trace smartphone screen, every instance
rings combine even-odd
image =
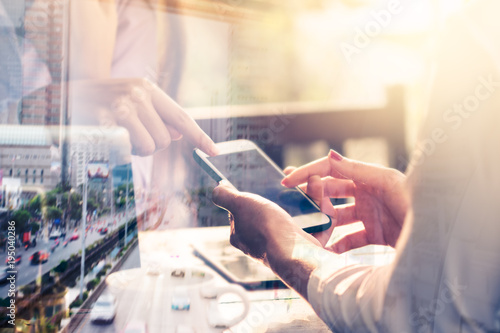
[[[290,189],[280,184],[284,176],[281,171],[274,166],[257,149],[250,149],[226,154],[222,154],[214,157],[207,157],[207,160],[235,186],[239,191],[250,192],[261,196],[276,203],[293,217],[307,217],[307,219],[300,219],[299,223],[302,228],[306,228],[312,226],[325,225],[325,219],[329,221],[328,217],[319,212],[318,207],[314,205],[306,195],[294,188]]]

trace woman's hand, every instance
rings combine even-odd
[[[364,225],[364,230],[346,235],[327,247],[327,249],[340,253],[356,248],[371,244],[375,244],[395,246],[402,228],[408,207],[408,199],[405,187],[405,176],[400,172],[396,170],[364,163],[345,158],[332,150],[327,157],[315,161],[298,168],[287,168],[284,172],[288,174],[281,183],[288,187],[301,186],[320,206],[322,211],[333,218],[332,226],[329,230],[314,235],[323,246],[328,242],[334,227],[361,221]],[[329,198],[347,198],[348,196],[354,198],[354,203],[340,206],[333,206]]]
[[[293,222],[292,217],[280,207],[276,204],[260,196],[254,194],[238,191],[229,184],[223,183],[215,188],[213,194],[213,203],[229,212],[231,230],[230,241],[232,245],[254,258],[267,263],[268,255],[270,251],[275,255],[279,248],[290,246],[289,251],[293,251],[293,246],[297,239],[304,239],[318,246],[322,246],[315,238],[305,232]]]
[[[129,133],[134,154],[143,156],[152,154],[169,146],[172,141],[179,140],[183,135],[193,144],[210,155],[217,155],[217,148],[213,142],[184,110],[158,87],[147,79],[133,78],[129,79],[116,79],[77,81],[70,83],[70,102],[72,117],[72,125],[117,126],[125,127]]]
[[[312,236],[306,233],[294,223],[292,217],[276,204],[258,195],[238,191],[229,184],[221,184],[213,191],[213,200],[216,205],[229,211],[231,231],[230,242],[236,248],[267,265],[286,283],[307,298],[307,285],[311,273],[317,266],[320,259],[332,254],[324,250],[320,243]],[[329,258],[328,262],[333,262],[333,259]]]

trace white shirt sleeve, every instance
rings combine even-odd
[[[500,111],[500,72],[498,64],[500,57],[500,26],[496,17],[500,9],[498,2],[486,0],[475,2],[460,16],[451,22],[441,42],[433,91],[430,101],[428,118],[423,128],[409,167],[408,186],[411,196],[412,209],[408,214],[396,250],[396,258],[391,265],[378,267],[353,265],[339,270],[334,267],[322,267],[313,272],[308,283],[308,299],[314,309],[334,332],[500,332],[500,326],[500,220],[500,174],[497,169],[500,162]]]

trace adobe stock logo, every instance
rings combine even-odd
[[[374,38],[380,35],[384,28],[388,27],[392,21],[394,15],[400,14],[402,10],[401,4],[399,0],[389,0],[386,9],[376,10],[370,12],[371,19],[364,24],[363,28],[357,27],[353,30],[355,32],[352,43],[343,42],[340,44],[340,48],[346,60],[350,63],[353,56],[361,53],[361,50],[369,46],[373,38]]]

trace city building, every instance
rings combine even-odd
[[[58,178],[51,172],[51,168],[54,161],[51,153],[52,141],[50,132],[45,126],[17,125],[0,125],[0,168],[3,174],[3,184],[6,184],[8,178],[13,185],[14,179],[18,180],[22,193],[22,200],[28,199],[38,193],[43,193],[54,188],[58,182]]]
[[[24,39],[22,39],[23,51],[23,97],[20,109],[20,120],[21,124],[52,125],[59,125],[65,86],[60,83],[64,81],[64,31],[63,27],[64,17],[64,1],[42,0],[15,1],[20,7],[26,2],[24,17]]]
[[[70,166],[70,183],[73,188],[77,188],[83,184],[87,173],[86,168],[88,163],[92,161],[103,161],[108,162],[110,159],[110,143],[105,140],[95,144],[92,140],[86,140],[85,137],[80,138],[74,137],[70,145],[70,156],[69,160]]]

